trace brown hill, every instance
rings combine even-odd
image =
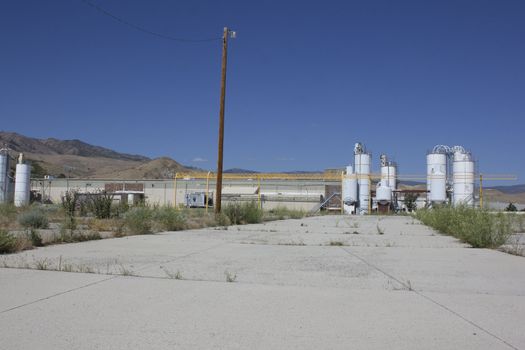
[[[166,157],[161,157],[139,165],[130,168],[104,174],[101,174],[97,177],[101,177],[115,179],[165,179],[172,178],[178,172],[187,172],[189,170],[177,162],[170,158]]]
[[[12,132],[8,132],[0,131],[0,145],[6,145],[15,152],[20,152],[47,155],[73,155],[86,157],[107,158],[122,160],[141,161],[149,161],[148,157],[117,152],[107,148],[91,145],[77,139],[71,140],[60,140],[53,138],[43,139],[39,139],[28,137]]]
[[[60,140],[52,138],[44,139],[39,139],[28,137],[12,132],[0,132],[0,146],[6,146],[11,150],[11,154],[14,158],[19,152],[23,152],[28,160],[33,164],[33,177],[48,175],[62,177],[85,178],[154,179],[170,178],[175,172],[188,171],[185,167],[173,160],[166,157],[152,160],[148,157],[117,152],[107,148],[91,145],[79,140]]]

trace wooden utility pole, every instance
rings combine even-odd
[[[484,204],[483,201],[483,176],[481,173],[479,176],[479,191],[480,205],[480,209],[483,209]]]
[[[220,104],[219,123],[218,152],[216,187],[215,214],[219,214],[221,211],[222,189],[223,165],[223,154],[224,132],[224,119],[225,105],[226,83],[227,55],[227,47],[228,43],[229,29],[225,26],[223,34],[222,61],[221,88]]]

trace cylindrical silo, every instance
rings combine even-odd
[[[27,164],[23,164],[23,157],[21,153],[19,160],[19,162],[16,166],[15,183],[14,201],[14,205],[17,207],[28,205],[30,200],[30,181],[31,167]]]
[[[397,188],[397,167],[396,163],[392,163],[392,161],[387,168],[388,180],[388,185],[392,190],[396,190]]]
[[[471,154],[465,151],[455,151],[453,157],[453,202],[454,206],[459,205],[466,205],[470,206],[474,205],[474,163],[472,159]]]
[[[0,153],[0,204],[8,203],[9,184],[9,180],[8,176],[9,170],[9,155],[7,150],[1,148]]]
[[[346,170],[346,174],[343,180],[343,186],[342,193],[344,205],[344,211],[348,214],[352,213],[356,203],[358,199],[357,190],[357,179],[353,171],[353,166],[347,166]]]
[[[370,175],[371,155],[368,153],[366,151],[360,143],[356,143],[354,151],[355,157],[355,173],[357,177],[358,188],[359,202],[359,213],[364,214],[368,213],[369,207],[370,193]]]
[[[447,153],[428,153],[427,156],[427,181],[428,199],[429,203],[444,203],[447,198],[446,194],[447,168]]]
[[[396,167],[394,163],[389,162],[387,165],[381,166],[381,182],[382,186],[390,187],[393,190],[395,190],[397,185],[396,184]]]

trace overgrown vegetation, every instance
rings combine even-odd
[[[303,218],[308,215],[307,214],[307,213],[301,210],[296,210],[290,209],[284,206],[277,206],[277,207],[268,211],[270,218],[275,218],[279,220],[290,219],[298,219]]]
[[[409,192],[405,194],[403,202],[408,212],[412,212],[413,211],[417,208],[417,203],[418,194],[416,193],[411,193]]]
[[[263,215],[263,211],[261,210],[256,202],[245,202],[243,203],[235,202],[233,203],[228,203],[223,210],[224,214],[228,217],[230,222],[232,225],[245,224],[249,224],[258,223],[262,221]]]
[[[17,219],[20,225],[25,228],[42,229],[49,227],[49,223],[46,215],[41,209],[37,208],[31,208],[29,211],[23,212],[18,215]]]
[[[99,219],[107,219],[111,217],[112,213],[113,195],[108,193],[105,191],[101,191],[99,192],[93,193],[88,196],[88,204],[95,217]]]
[[[65,193],[65,194],[62,198],[62,206],[65,216],[63,226],[67,229],[75,229],[76,225],[75,214],[78,196],[76,191],[70,190]]]
[[[463,207],[443,207],[431,209],[424,209],[416,211],[415,216],[426,225],[430,226],[442,233],[451,235],[471,245],[476,248],[495,248],[505,244],[512,233],[513,227],[513,216],[502,213],[492,213],[486,210]]]
[[[16,251],[17,245],[17,240],[15,236],[3,230],[0,230],[0,254],[11,253]]]
[[[124,224],[127,230],[132,234],[147,234],[152,233],[152,212],[150,208],[145,206],[143,207],[134,207],[127,211],[124,215]]]
[[[171,207],[162,207],[155,210],[153,214],[153,218],[156,223],[156,228],[161,231],[175,231],[182,230],[186,228],[186,221],[181,211],[175,209]]]
[[[18,209],[11,204],[0,205],[0,254],[9,253],[44,245],[79,242],[111,237],[121,237],[126,235],[149,234],[164,231],[173,231],[211,227],[220,227],[226,229],[230,225],[259,223],[265,220],[300,218],[307,216],[305,212],[280,207],[264,212],[256,202],[237,202],[226,204],[221,213],[216,215],[212,208],[208,211],[198,208],[189,209],[164,206],[142,204],[130,207],[116,202],[111,195],[101,192],[90,194],[80,194],[75,190],[68,190],[63,196],[60,205],[44,204],[36,204]]]

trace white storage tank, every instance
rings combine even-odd
[[[352,213],[356,203],[358,201],[357,186],[357,179],[352,166],[347,166],[345,176],[343,180],[342,197],[343,195],[344,209],[345,213],[350,214]]]
[[[427,156],[427,179],[428,201],[431,203],[444,203],[447,198],[446,193],[447,171],[447,153],[428,153]]]
[[[7,149],[1,149],[0,152],[0,204],[8,203],[9,189],[9,179],[8,175],[9,171],[9,155]]]
[[[357,177],[358,188],[359,202],[359,213],[364,214],[368,213],[370,196],[370,175],[371,155],[368,153],[366,151],[361,143],[356,143],[354,150],[355,160],[355,173]]]
[[[384,178],[385,180],[385,184],[393,190],[397,189],[397,169],[395,163],[389,162],[388,166],[382,167],[381,173],[382,179]]]
[[[391,202],[392,198],[392,190],[390,187],[382,185],[380,182],[376,188],[376,201],[381,204],[387,204]]]
[[[466,205],[470,206],[474,205],[474,163],[471,154],[465,151],[458,150],[454,152],[453,157],[453,202],[454,206],[459,205]]]
[[[30,200],[30,182],[31,166],[23,163],[23,154],[20,154],[19,161],[16,167],[15,181],[14,202],[15,207],[21,207],[29,204]]]

